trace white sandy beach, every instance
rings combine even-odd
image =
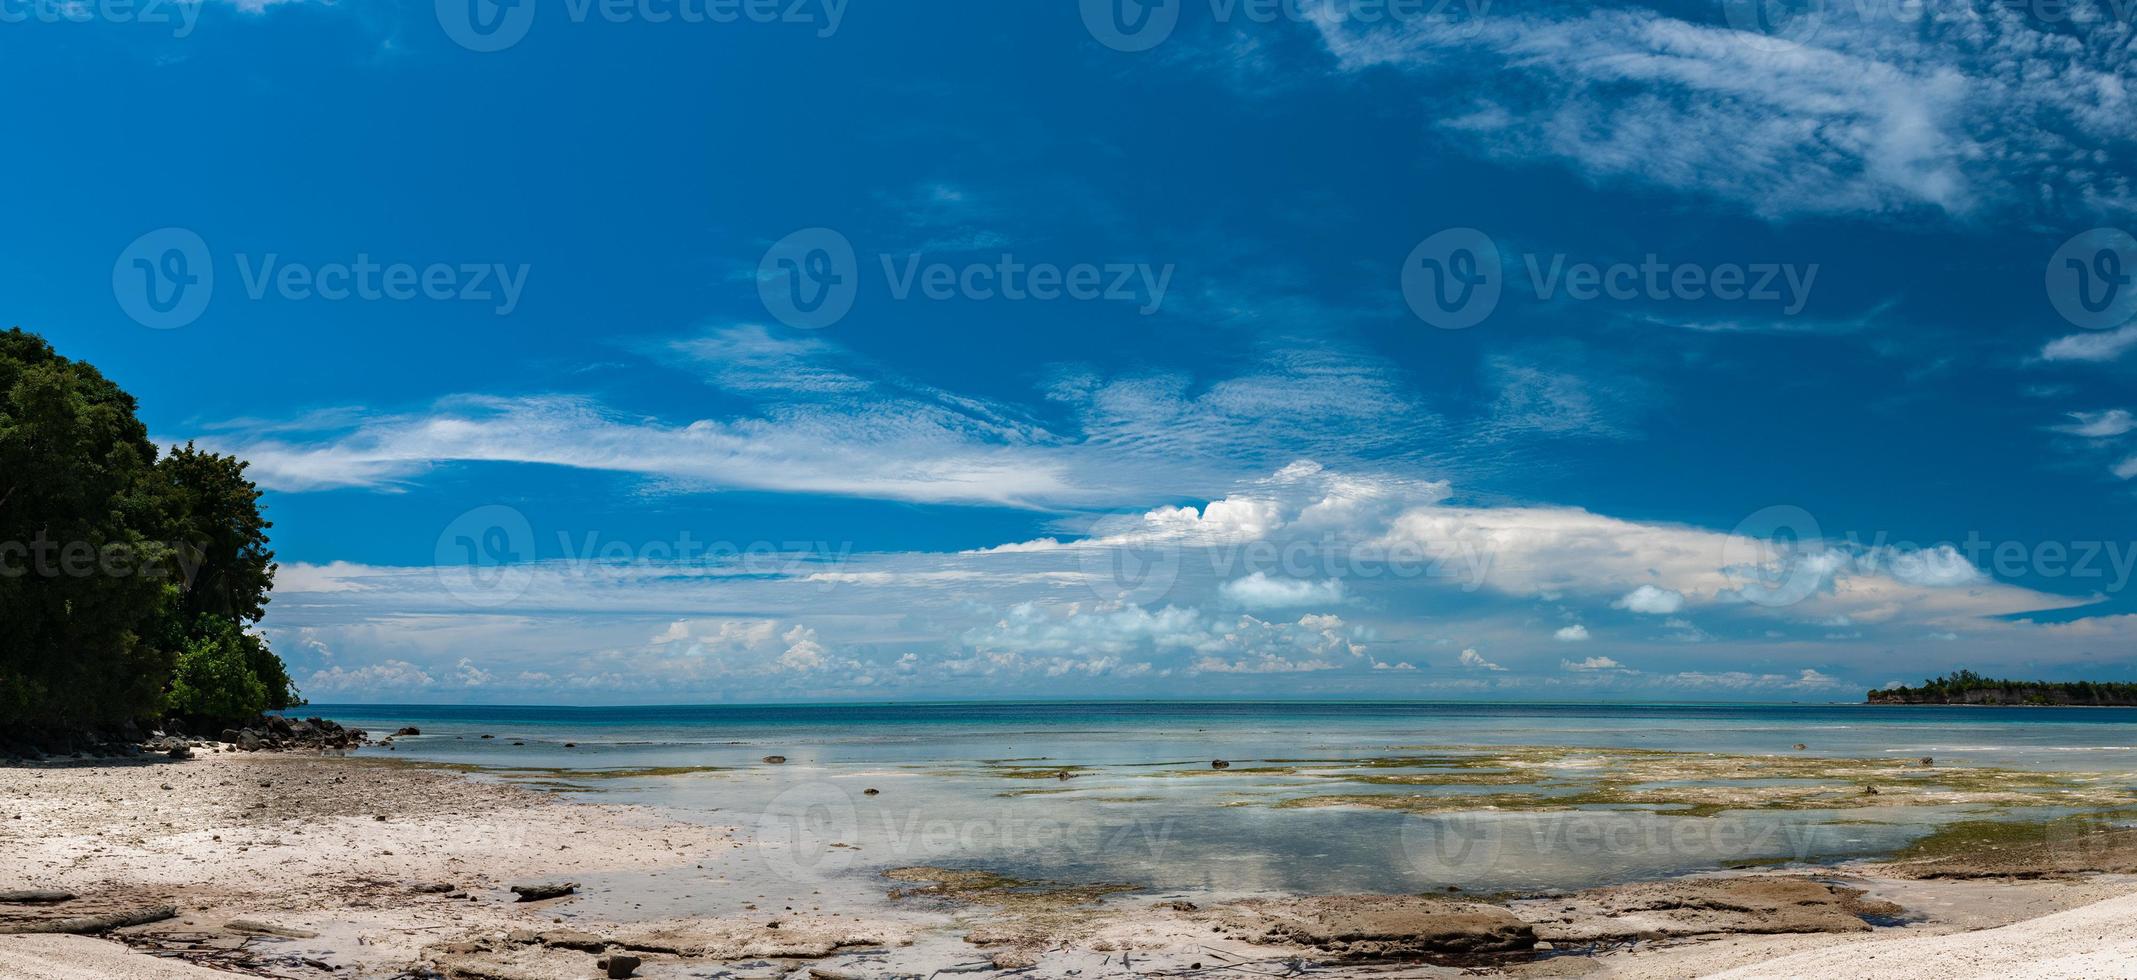
[[[773,891],[747,820],[726,828],[686,823],[647,807],[562,801],[541,792],[450,772],[318,756],[221,753],[182,762],[0,768],[0,887],[62,889],[80,894],[69,915],[175,904],[178,917],[106,936],[0,935],[0,975],[38,980],[117,977],[165,980],[227,976],[216,964],[284,977],[393,977],[417,968],[455,977],[530,980],[594,976],[600,951],[638,950],[641,977],[691,977],[718,963],[744,977],[924,975],[941,968],[1030,968],[1026,976],[1246,975],[1292,958],[1316,964],[1311,976],[1451,976],[1474,970],[1518,976],[1677,977],[2122,977],[2137,975],[2137,939],[2123,927],[2137,911],[2137,879],[2099,876],[2064,880],[1913,880],[1837,874],[1875,900],[1903,906],[1919,920],[1900,928],[1789,935],[1688,935],[1607,947],[1594,954],[1480,963],[1467,968],[1340,963],[1311,946],[1257,941],[1252,930],[1213,931],[1229,912],[1123,894],[1103,900],[952,905],[885,902],[892,881],[826,883],[785,897]],[[517,903],[506,887],[518,881],[606,881],[558,902]],[[688,916],[636,908],[687,892]],[[1689,920],[1656,912],[1663,933]]]

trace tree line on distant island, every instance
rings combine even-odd
[[[2025,681],[1987,678],[1969,670],[1960,671],[1927,680],[1919,687],[1902,687],[1868,691],[1868,702],[1875,704],[1947,704],[2108,706],[2137,705],[2137,683],[2078,681],[2067,682]]]
[[[17,328],[0,334],[0,734],[106,729],[171,717],[207,724],[239,722],[302,703],[282,663],[254,627],[265,611],[276,570],[256,486],[244,477],[246,462],[186,445],[160,454],[136,413],[136,401],[89,364],[60,357],[45,339]]]

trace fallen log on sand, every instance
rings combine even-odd
[[[178,913],[174,906],[161,906],[113,914],[27,922],[0,924],[0,934],[90,934],[157,922],[176,917]]]

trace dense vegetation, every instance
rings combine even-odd
[[[160,455],[136,414],[136,401],[91,366],[59,356],[44,339],[16,328],[0,334],[0,731],[84,731],[174,715],[197,722],[232,722],[300,703],[281,662],[251,628],[263,614],[276,569],[254,485],[244,478],[245,462],[185,445]]]
[[[1987,678],[1965,669],[1952,674],[1927,680],[1919,687],[1868,691],[1868,700],[1872,703],[1931,704],[2051,705],[2137,705],[2137,683],[2077,681],[2071,682],[2023,681]]]

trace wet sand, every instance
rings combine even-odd
[[[56,905],[0,905],[0,931],[60,919],[174,905],[175,918],[88,936],[0,935],[0,975],[31,978],[228,976],[227,969],[288,978],[442,976],[511,979],[593,977],[604,953],[642,958],[637,976],[870,977],[1023,970],[1019,977],[1246,976],[1307,962],[1314,976],[1453,976],[1469,970],[1516,976],[1899,976],[1897,964],[1943,976],[2137,976],[2137,941],[2111,927],[2137,909],[2137,878],[2093,872],[2137,870],[2134,834],[2082,825],[2020,833],[1964,826],[1897,860],[1824,869],[1772,869],[1511,901],[1461,895],[1187,897],[1090,884],[1061,886],[926,868],[813,880],[778,875],[780,841],[758,839],[750,814],[736,814],[733,827],[684,822],[649,807],[564,801],[547,792],[457,772],[338,757],[207,752],[195,760],[0,767],[0,889],[59,889],[79,897]],[[550,901],[517,902],[512,884],[578,882],[575,894]]]

